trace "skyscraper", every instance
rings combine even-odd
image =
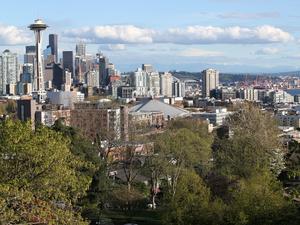
[[[34,67],[33,69],[33,64],[29,63],[24,63],[23,66],[23,71],[22,75],[21,80],[23,83],[32,83],[33,75]]]
[[[73,66],[73,51],[63,51],[63,69],[65,70],[69,70],[67,71],[71,72],[72,76],[72,79],[74,75]]]
[[[149,73],[150,72],[154,72],[154,69],[152,65],[150,64],[142,64],[142,70]]]
[[[202,72],[202,97],[210,97],[210,91],[218,87],[219,85],[219,71],[218,71],[214,69],[207,69],[203,71]]]
[[[166,97],[171,97],[172,95],[172,87],[173,77],[171,73],[166,72],[160,75],[160,85],[161,95],[165,96]]]
[[[33,65],[34,63],[35,55],[36,49],[35,51],[35,46],[26,46],[25,48],[26,52],[24,56],[24,63],[29,63]]]
[[[98,57],[99,63],[99,81],[101,86],[107,86],[108,84],[108,69],[107,71],[109,63],[109,62],[108,58],[104,56],[101,54],[98,55],[99,59]]]
[[[76,56],[78,56],[85,57],[86,55],[86,45],[85,43],[81,41],[81,43],[80,41],[77,45],[76,43]]]
[[[185,87],[185,83],[179,79],[175,79],[174,81],[173,79],[172,88],[172,96],[177,97],[185,97],[185,91],[186,93]]]
[[[64,79],[63,90],[66,91],[70,91],[72,83],[71,73],[70,72],[66,70],[65,72],[64,70]]]
[[[136,96],[144,96],[142,97],[148,96],[148,91],[149,87],[148,82],[148,76],[147,72],[146,72],[140,68],[138,68],[136,72],[135,71],[131,78],[132,82],[132,86],[134,86],[136,90]]]
[[[64,85],[64,69],[59,65],[61,64],[55,64],[55,62],[52,66],[53,73],[53,77],[52,82],[53,87],[59,90],[63,89],[62,88],[63,83]]]
[[[19,79],[19,71],[18,58],[16,53],[13,53],[8,50],[5,50],[0,57],[0,95],[4,95],[8,94],[6,90],[7,85],[16,85],[16,84]]]
[[[36,49],[36,46],[32,45],[30,46],[25,46],[26,53],[35,53]]]
[[[54,62],[57,63],[58,61],[58,44],[57,40],[58,38],[57,34],[49,34],[49,45],[51,48],[51,54],[54,55]]]
[[[160,93],[160,77],[158,72],[149,72],[151,73],[147,73],[147,79],[148,79],[147,83],[149,91],[149,95],[154,97],[159,95]]]

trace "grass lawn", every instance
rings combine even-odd
[[[103,212],[102,217],[105,218],[111,219],[114,225],[122,225],[128,223],[134,223],[140,225],[161,225],[159,213],[156,211],[148,210],[138,211],[133,211],[128,212],[122,211],[109,211]],[[95,220],[93,220],[92,224],[97,224],[96,221],[96,217]]]

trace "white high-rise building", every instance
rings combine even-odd
[[[209,69],[202,71],[202,97],[210,97],[210,91],[217,88],[219,85],[219,71],[218,71],[214,69]]]
[[[97,70],[90,70],[92,71],[88,71],[85,75],[85,82],[88,86],[93,87],[99,87],[99,75],[98,77],[99,71]]]
[[[185,88],[185,84],[184,82],[179,80],[180,79],[175,79],[172,84],[172,96],[177,97],[185,97],[185,92],[186,92]]]
[[[154,69],[152,65],[150,64],[142,64],[142,70],[148,73],[154,72]]]
[[[151,96],[158,96],[160,93],[160,80],[159,73],[157,72],[149,72],[151,73],[147,73],[148,77],[148,87],[149,85],[148,89],[149,91],[148,95]]]
[[[62,90],[65,91],[70,91],[71,89],[72,81],[71,74],[72,76],[71,72],[70,72],[67,70],[64,71],[64,75],[63,79],[64,83],[62,86]]]
[[[247,88],[240,90],[240,92],[241,98],[249,101],[258,101],[259,97],[258,99],[258,90],[251,87],[252,88]]]
[[[78,56],[85,57],[86,55],[86,45],[85,43],[81,41],[81,43],[80,41],[77,45],[76,43],[76,56]]]
[[[294,102],[294,96],[291,95],[285,91],[281,90],[275,90],[271,92],[270,93],[270,97],[273,103],[290,103]]]
[[[147,81],[148,74],[140,68],[138,68],[136,72],[135,71],[131,79],[132,83],[136,90],[136,96],[147,96],[148,92],[148,88]]]
[[[171,73],[166,72],[160,75],[160,87],[161,95],[162,95],[166,97],[172,97],[172,87],[173,77]]]
[[[19,69],[18,58],[16,53],[13,53],[8,50],[5,50],[0,57],[0,95],[4,95],[8,94],[6,90],[7,88],[5,87],[12,85],[16,85],[16,84],[19,79]]]

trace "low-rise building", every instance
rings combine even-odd
[[[156,128],[162,127],[164,124],[164,116],[162,112],[129,112],[129,120],[130,122],[138,127],[151,128],[155,127]]]
[[[36,123],[42,124],[46,126],[53,126],[56,121],[60,119],[61,119],[64,125],[66,126],[70,126],[70,109],[45,109],[47,110],[36,111],[35,115],[35,119]]]
[[[195,118],[199,118],[204,120],[208,120],[209,122],[210,123],[216,126],[219,126],[224,124],[225,120],[231,113],[226,110],[228,109],[219,107],[214,107],[213,109],[207,112],[198,112],[192,113],[192,117]]]
[[[287,114],[289,113],[282,111],[284,112],[278,113],[275,115],[275,119],[277,120],[279,126],[284,126],[284,127],[288,126],[289,127],[300,128],[300,114]]]
[[[164,102],[157,99],[148,99],[141,102],[140,102],[131,108],[130,107],[130,112],[162,112],[164,116],[164,119],[167,120],[174,119],[180,117],[185,117],[190,116],[190,114],[187,110],[164,103]]]
[[[97,136],[101,136],[105,133],[112,133],[117,140],[121,138],[126,140],[128,135],[128,109],[126,106],[114,107],[109,107],[102,103],[98,102],[98,103],[83,102],[81,103],[75,103],[74,107],[71,111],[71,115],[70,126],[77,128],[81,131],[83,135],[91,139],[92,140],[96,140]]]

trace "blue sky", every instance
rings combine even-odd
[[[142,63],[152,63],[158,70],[177,70],[200,71],[208,67],[213,67],[225,72],[274,72],[300,70],[300,0],[294,0],[172,0],[154,0],[150,1],[136,0],[84,0],[58,0],[46,1],[28,0],[24,1],[10,0],[1,3],[0,26],[0,52],[7,48],[22,55],[24,51],[24,46],[33,43],[33,35],[26,27],[36,18],[42,18],[50,27],[44,34],[44,45],[46,48],[48,33],[57,33],[59,37],[59,50],[74,50],[77,41],[82,40],[88,42],[88,51],[93,54],[100,50],[105,53],[116,66],[122,71],[133,70]]]

